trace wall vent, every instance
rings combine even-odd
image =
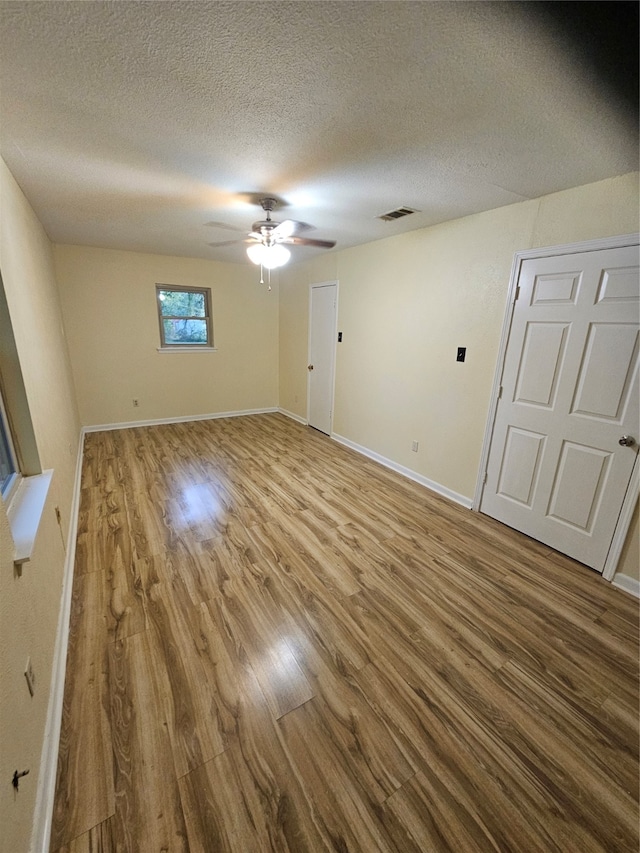
[[[383,221],[392,221],[414,213],[419,212],[414,209],[405,206],[397,208],[397,209],[381,215],[376,217]]]

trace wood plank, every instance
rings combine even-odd
[[[573,746],[574,758],[581,754],[584,768],[591,766],[595,775],[610,776],[637,804],[639,793],[637,740],[629,739],[626,732],[615,724],[611,725],[603,713],[594,714],[576,707],[563,696],[556,693],[550,686],[548,681],[535,672],[528,672],[520,665],[510,662],[495,673],[495,680],[509,692],[519,702],[523,702],[537,718],[544,708],[544,720],[549,722],[552,735],[562,740],[563,748],[567,744]]]
[[[452,785],[448,774],[445,782],[435,773],[419,772],[388,799],[382,808],[382,819],[398,850],[408,853],[422,853],[427,850],[451,853],[462,851],[469,853],[500,853],[507,848],[501,846],[500,840],[493,837],[490,829],[462,786]]]
[[[109,645],[113,758],[116,806],[113,823],[116,850],[148,852],[163,850],[187,853],[189,849],[177,781],[173,764],[171,742],[162,713],[164,685],[158,682],[153,661],[154,651],[147,631]]]
[[[58,759],[56,787],[51,835],[51,848],[55,849],[64,845],[114,814],[115,806],[111,750],[112,734],[109,707],[110,686],[107,659],[108,649],[106,621],[105,580],[103,571],[75,577],[73,589],[65,687]]]
[[[113,818],[109,818],[91,829],[87,832],[73,838],[70,842],[51,853],[113,853],[116,849],[115,840],[113,834]]]
[[[278,614],[283,637],[312,688],[315,695],[310,701],[328,737],[347,753],[360,783],[373,801],[382,802],[416,771],[393,735],[377,716],[357,687],[348,677],[348,673],[362,668],[368,660],[362,635],[337,601],[337,611],[332,611],[330,604],[310,595],[305,596],[304,613],[286,587],[286,580],[266,575],[262,584],[256,584],[254,594],[269,612]],[[337,615],[344,615],[345,622],[341,625]],[[348,637],[349,629],[353,629],[353,637]]]
[[[169,588],[164,584],[153,585],[150,589],[147,608],[149,627],[147,647],[148,657],[147,662],[156,683],[162,716],[169,736],[176,774],[178,778],[222,752],[225,747],[224,739],[213,722],[217,716],[217,704],[215,692],[202,667],[193,629],[198,617],[198,609],[192,604],[184,585],[176,582]]]
[[[223,594],[206,603],[214,620],[232,641],[239,657],[247,656],[255,672],[258,681],[273,714],[276,719],[309,700],[313,695],[313,691],[297,662],[279,627],[277,616],[269,612],[255,593],[255,582],[248,576],[231,579],[224,587]]]
[[[216,626],[206,605],[202,605],[200,629],[202,655],[219,697],[219,720],[230,744],[225,752],[181,778],[179,784],[190,844],[192,851],[233,851],[237,853],[256,850],[309,851],[334,850],[331,838],[312,810],[311,804],[282,741],[279,730],[248,660],[240,655],[232,639]]]
[[[544,813],[538,789],[515,765],[512,757],[502,746],[500,740],[469,716],[446,687],[431,680],[428,684],[408,683],[388,661],[371,664],[356,677],[379,713],[404,741],[406,749],[413,749],[412,759],[438,796],[422,816],[415,814],[400,833],[392,823],[389,830],[396,840],[406,835],[421,849],[448,850],[447,843],[441,840],[431,848],[434,816],[440,809],[447,809],[452,798],[458,803],[461,814],[459,820],[474,827],[474,843],[462,850],[521,850],[560,853],[565,849],[556,839],[556,829],[552,824],[552,814],[539,818]],[[404,801],[404,786],[398,791],[397,800]],[[410,824],[420,821],[417,829]]]
[[[288,571],[280,564],[274,564],[269,568],[262,594],[270,599],[270,606],[281,614],[281,629],[290,644],[298,645],[298,636],[313,643],[329,659],[334,670],[344,675],[362,668],[369,660],[370,649],[367,638],[343,604],[341,598],[332,594],[315,574],[305,566],[299,566],[296,571]]]
[[[287,749],[295,764],[296,774],[302,782],[316,820],[330,837],[335,850],[374,851],[381,853],[390,853],[397,850],[377,816],[378,803],[367,795],[357,776],[357,771],[348,756],[328,734],[319,711],[312,703],[307,703],[281,718],[279,724]]]

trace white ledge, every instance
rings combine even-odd
[[[193,346],[185,345],[183,346],[175,346],[161,347],[157,348],[157,352],[162,353],[191,352],[218,352],[217,348],[213,347]]]
[[[19,565],[30,560],[34,549],[36,538],[53,473],[53,468],[36,475],[24,477],[19,484],[7,510],[7,516],[14,544],[14,564]]]

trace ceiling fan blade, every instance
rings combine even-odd
[[[296,223],[292,220],[285,220],[277,225],[272,231],[271,233],[274,239],[281,240],[294,235],[296,230]]]
[[[215,221],[211,221],[204,223],[204,226],[219,229],[242,232],[244,229],[223,222]]]
[[[284,220],[283,222],[279,223],[273,231],[273,235],[276,239],[281,241],[284,238],[297,235],[302,232],[314,228],[310,224],[298,221],[290,220]]]
[[[226,240],[228,241],[210,242],[206,244],[211,247],[218,248],[235,245],[243,241],[239,240]]]
[[[282,242],[295,245],[303,245],[324,248],[332,248],[336,245],[336,241],[330,241],[299,237],[292,236],[284,239]]]

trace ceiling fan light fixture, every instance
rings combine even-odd
[[[273,269],[282,266],[287,263],[290,258],[290,251],[283,246],[278,244],[270,246],[260,243],[247,247],[247,254],[250,260],[257,265],[262,265],[268,269]]]
[[[264,263],[264,257],[267,247],[261,243],[256,243],[248,247],[246,251],[249,258],[254,264],[259,265]]]
[[[282,266],[288,262],[291,255],[290,251],[280,244],[276,244],[265,248],[264,258],[262,262],[267,269],[273,269]]]

